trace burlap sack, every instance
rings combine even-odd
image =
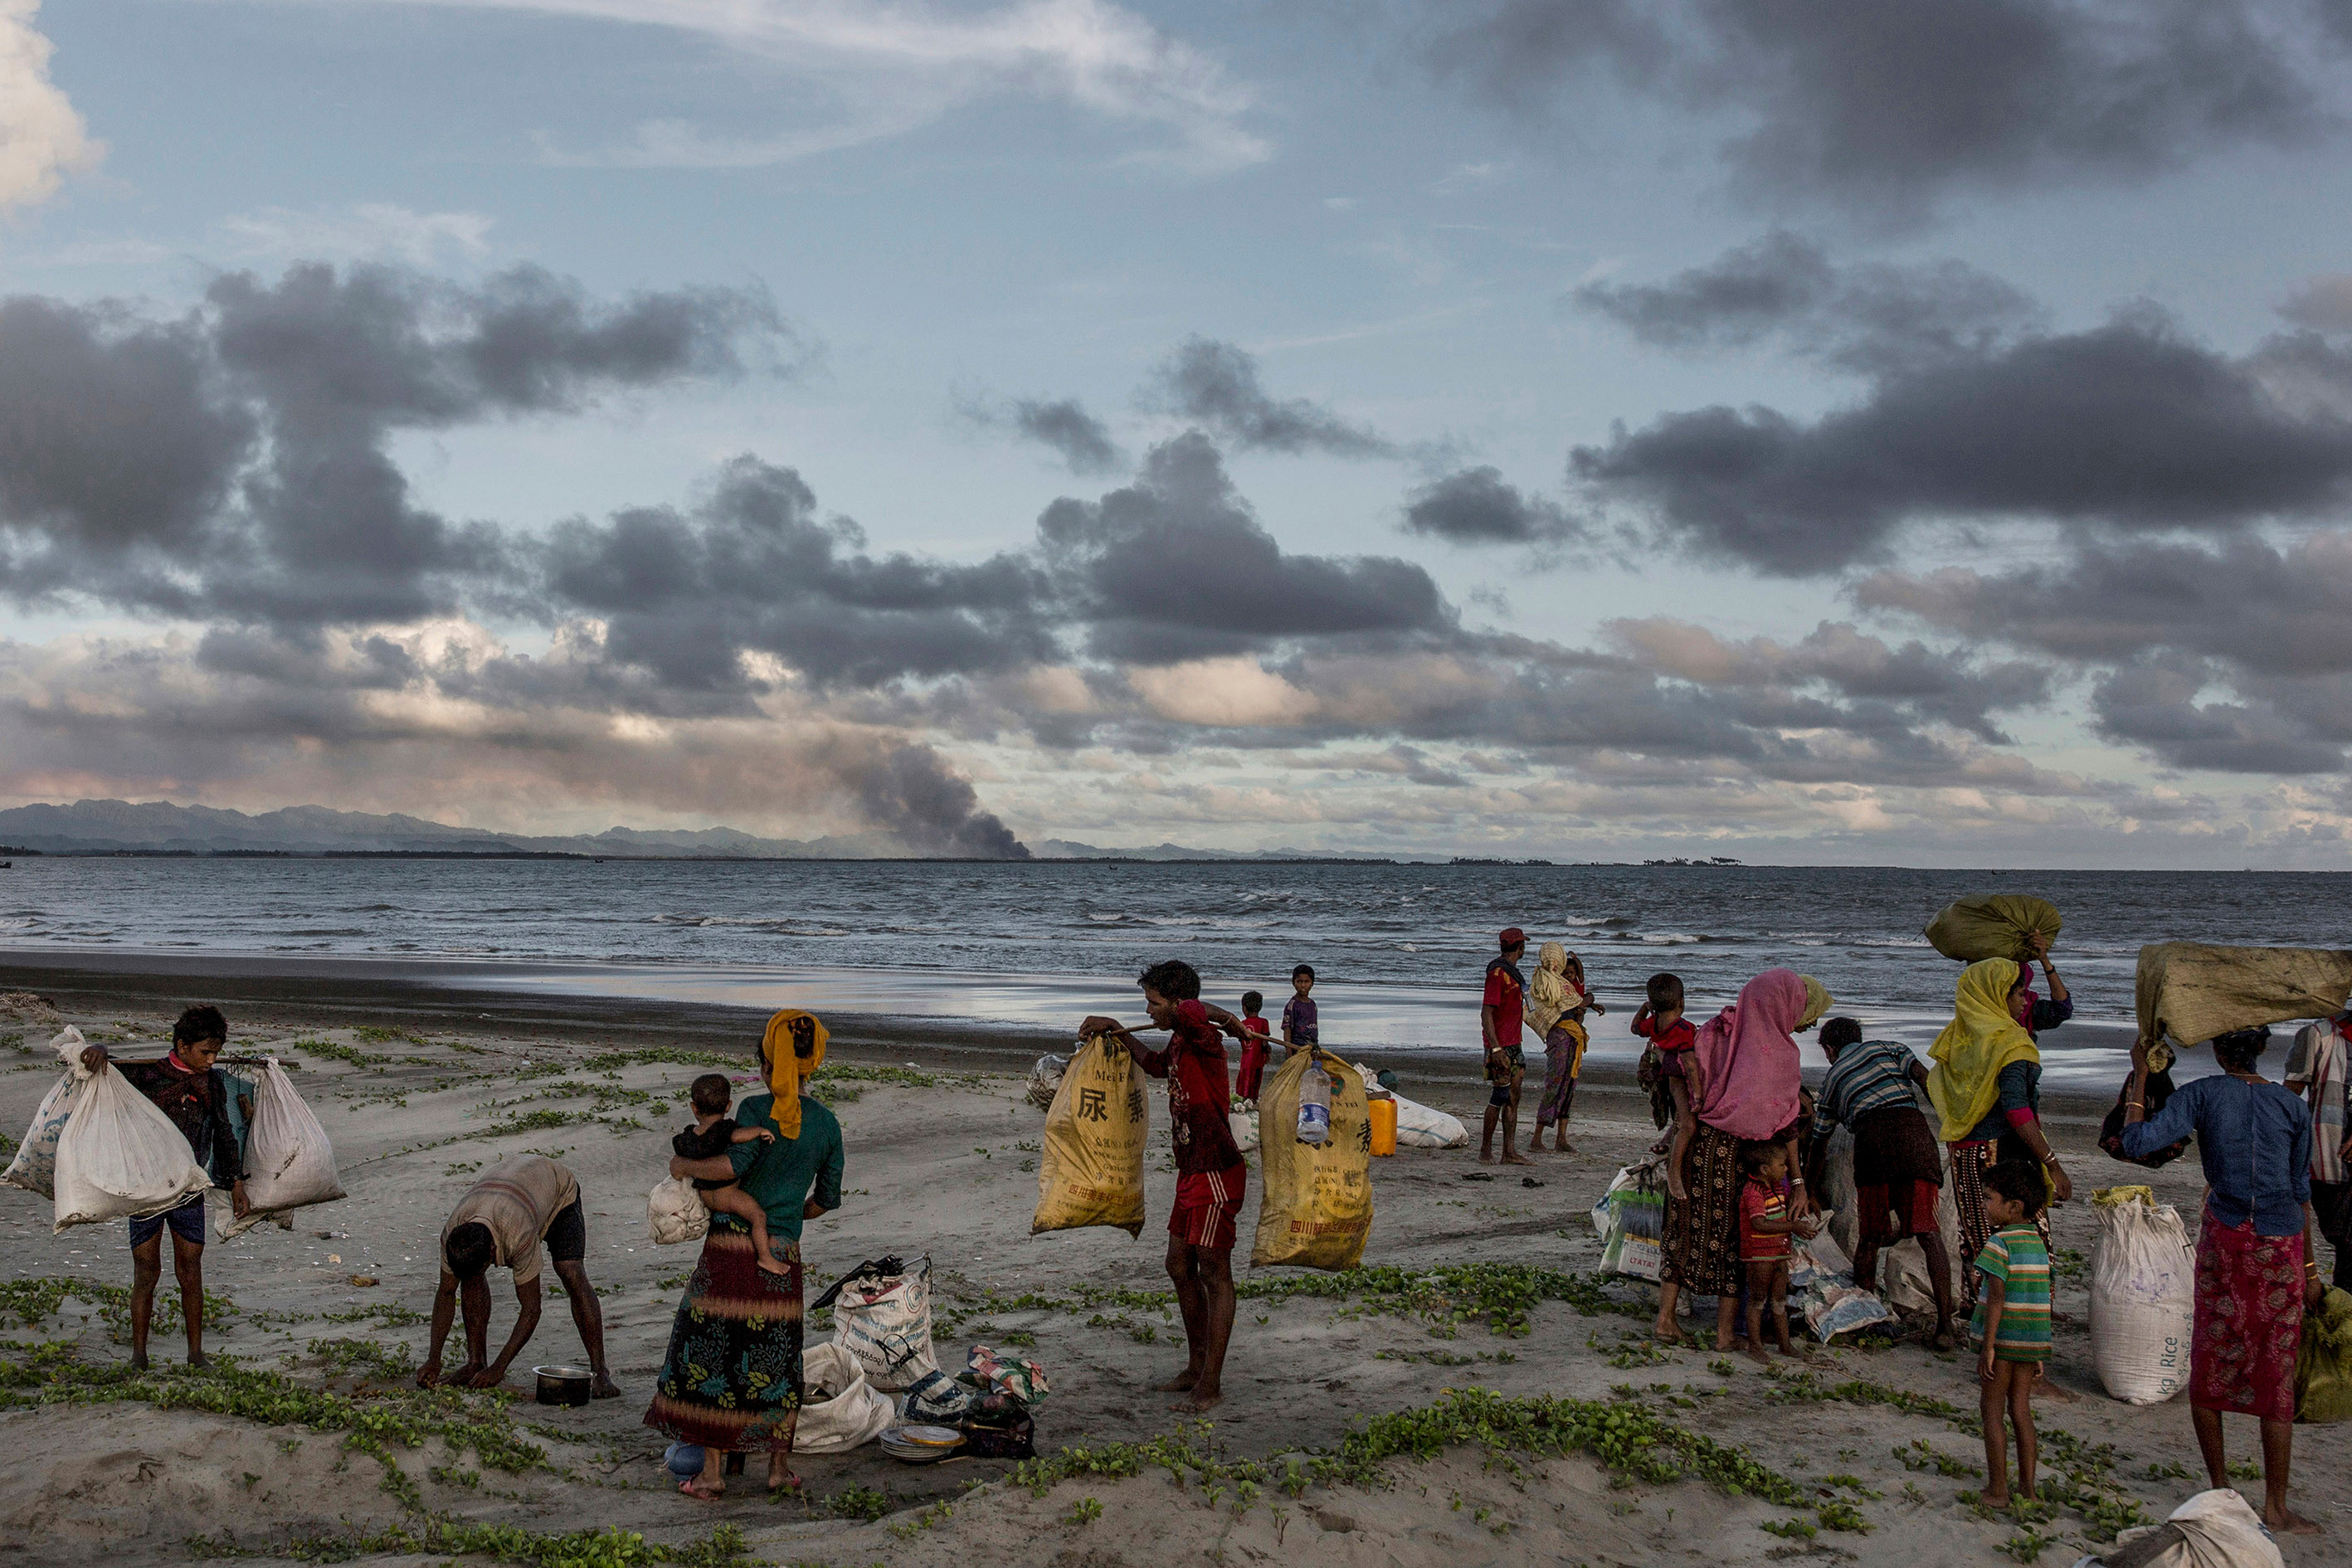
[[[2136,985],[2137,1015],[2140,1038],[2168,1038],[2178,1047],[2194,1046],[2232,1030],[2290,1020],[2326,1016],[2342,1010],[2352,993],[2352,952],[2299,948],[2229,947],[2189,942],[2147,944],[2140,950]]]

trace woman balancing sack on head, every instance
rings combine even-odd
[[[713,1211],[698,1262],[678,1307],[656,1394],[642,1421],[673,1440],[701,1447],[705,1468],[680,1485],[687,1495],[713,1500],[724,1491],[725,1458],[730,1452],[766,1452],[770,1490],[800,1485],[789,1466],[803,1386],[803,1272],[800,1243],[803,1223],[840,1206],[844,1155],[840,1126],[829,1110],[804,1094],[805,1085],[824,1061],[827,1033],[817,1018],[796,1008],[772,1016],[761,1046],[772,1093],[746,1097],[734,1107],[738,1128],[772,1133],[773,1138],[730,1142],[724,1153],[698,1161],[672,1155],[671,1177],[733,1182],[762,1208],[771,1242],[786,1272],[762,1270],[749,1223],[732,1213]]]
[[[1980,1278],[1973,1261],[1992,1232],[1984,1200],[1983,1173],[1994,1163],[2011,1159],[2033,1161],[2045,1171],[2053,1199],[2064,1202],[2074,1195],[2071,1180],[2052,1152],[2037,1115],[2042,1063],[2034,1037],[2018,1018],[2016,997],[2027,977],[2014,960],[1996,957],[1968,965],[1957,982],[1954,1016],[1933,1045],[1927,1087],[1940,1122],[1938,1136],[1948,1145],[1955,1205],[1961,1232],[1964,1297],[1971,1310],[1978,1299]],[[2046,1208],[2036,1221],[2047,1245],[2050,1223]]]
[[[1668,1167],[1669,1192],[1656,1335],[1673,1343],[1683,1338],[1674,1318],[1680,1291],[1717,1296],[1717,1349],[1732,1349],[1743,1274],[1739,1249],[1740,1145],[1761,1140],[1784,1145],[1790,1170],[1797,1169],[1801,1108],[1801,1056],[1793,1034],[1814,1024],[1831,1000],[1818,983],[1783,967],[1764,972],[1744,986],[1738,1000],[1697,1029],[1687,1077],[1700,1087],[1695,1095],[1677,1096],[1678,1111],[1689,1120],[1675,1140],[1682,1155]],[[1801,1221],[1816,1211],[1803,1177],[1791,1178],[1790,1216]]]
[[[2254,1070],[2270,1036],[2266,1026],[2223,1033],[2210,1042],[2221,1074],[2193,1081],[2176,1091],[2160,1114],[2148,1120],[2139,1094],[2126,1096],[2124,1142],[2127,1154],[2140,1155],[2194,1132],[2209,1187],[2198,1240],[2189,1395],[2192,1421],[2212,1487],[2229,1486],[2221,1415],[2250,1414],[2260,1418],[2265,1481],[2264,1522],[2273,1531],[2314,1532],[2317,1528],[2287,1507],[2288,1473],[2294,1412],[2294,1373],[2305,1310],[2319,1304],[2323,1291],[2312,1245],[2311,1114],[2301,1098]],[[2144,1089],[2152,1041],[2144,1036],[2134,1046],[2132,1089]]]

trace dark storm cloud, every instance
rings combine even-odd
[[[1111,473],[1124,468],[1129,458],[1111,437],[1107,426],[1087,411],[1076,398],[1052,399],[1019,398],[1007,400],[961,399],[958,410],[974,424],[1007,430],[1055,451],[1070,472],[1082,477]]]
[[[814,495],[795,471],[744,456],[726,464],[708,495],[691,509],[642,508],[621,511],[602,524],[575,520],[551,531],[543,554],[544,591],[551,614],[583,613],[604,619],[611,656],[654,669],[668,684],[686,689],[741,689],[748,684],[740,656],[746,650],[771,653],[824,687],[987,671],[1051,658],[1058,647],[1049,629],[1052,586],[1034,562],[1010,554],[965,567],[898,553],[872,556],[854,521],[820,516]]]
[[[1835,267],[1819,247],[1801,237],[1777,229],[1701,267],[1690,268],[1660,284],[1587,283],[1573,291],[1575,302],[1617,321],[1643,342],[1681,351],[1724,350],[1776,339],[1800,353],[1864,374],[1883,374],[1932,362],[1988,352],[2040,314],[2032,300],[2004,281],[1952,260],[1903,268],[1881,263]]]
[[[1460,543],[1540,543],[1565,540],[1580,532],[1578,521],[1553,500],[1511,486],[1493,466],[1478,466],[1444,475],[1413,490],[1407,496],[1403,523],[1406,531]]]
[[[1213,443],[1195,431],[1153,447],[1134,483],[1090,502],[1064,498],[1049,506],[1038,521],[1039,543],[1075,616],[1087,625],[1090,651],[1108,658],[1159,663],[1260,649],[1294,637],[1360,637],[1451,630],[1453,614],[1425,569],[1391,556],[1329,557],[1286,553],[1237,493]]]
[[[2220,672],[2195,658],[2174,654],[2140,658],[2110,672],[2097,682],[2091,696],[2097,730],[2110,739],[2143,747],[2159,761],[2174,767],[2273,775],[2340,773],[2345,765],[2344,743],[2325,740],[2298,720],[2267,702],[2199,701],[2200,695],[2219,682]]]
[[[1597,502],[1630,505],[1696,551],[1787,575],[1832,571],[1885,553],[1895,530],[1911,520],[2032,517],[2127,529],[2234,529],[2263,517],[2308,515],[2339,505],[2352,479],[2352,426],[2332,404],[2352,389],[2352,360],[2313,336],[2275,340],[2247,360],[2233,360],[2187,340],[2160,312],[2139,308],[2086,332],[2023,337],[1994,351],[1921,363],[1880,375],[1858,404],[1808,421],[1766,407],[1719,406],[1664,416],[1638,432],[1620,428],[1607,446],[1576,447],[1570,468]]]
[[[1276,400],[1262,388],[1255,358],[1234,344],[1193,336],[1181,344],[1155,373],[1147,396],[1150,405],[1207,429],[1238,449],[1362,458],[1395,456],[1398,447],[1377,432],[1348,421],[1307,399]]]
[[[2298,325],[2326,332],[2352,332],[2352,275],[2339,274],[2310,278],[2298,284],[2285,303],[2280,307],[2280,314]]]
[[[468,592],[513,574],[507,542],[489,526],[455,521],[417,505],[384,447],[395,433],[574,409],[605,393],[741,372],[746,357],[790,341],[774,307],[757,291],[683,289],[596,303],[573,284],[528,267],[464,288],[395,268],[300,265],[269,283],[244,272],[215,280],[202,307],[177,322],[154,322],[121,305],[72,306],[26,298],[0,303],[0,591],[24,603],[70,594],[124,607],[289,626],[418,616],[453,609]]]
[[[1820,199],[1886,222],[1916,222],[1948,195],[2075,184],[2137,181],[2233,146],[2300,146],[2334,134],[2339,121],[2322,96],[2323,74],[2342,41],[2322,42],[2311,5],[2231,0],[1946,0],[1935,5],[1889,5],[1874,0],[1500,0],[1469,17],[1448,8],[1430,57],[1438,73],[1523,116],[1568,130],[1590,107],[1596,77],[1698,113],[1727,112],[1746,126],[1720,148],[1736,189],[1762,200]]]

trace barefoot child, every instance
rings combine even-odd
[[[1666,1152],[1666,1183],[1669,1204],[1687,1203],[1686,1160],[1696,1131],[1695,1082],[1691,1069],[1695,1056],[1696,1030],[1684,1016],[1685,999],[1682,980],[1669,972],[1653,974],[1645,984],[1645,1001],[1630,1023],[1632,1032],[1651,1041],[1644,1052],[1644,1073],[1650,1072],[1648,1058],[1654,1051],[1657,1059],[1654,1094],[1664,1091],[1668,1104],[1658,1108],[1665,1112],[1670,1131],[1652,1152]],[[1670,1278],[1662,1280],[1660,1308],[1654,1324],[1654,1336],[1667,1344],[1685,1342],[1677,1322],[1680,1280]]]
[[[1244,993],[1242,1026],[1245,1037],[1240,1056],[1234,1093],[1238,1100],[1254,1102],[1259,1098],[1264,1071],[1270,1058],[1270,1026],[1262,1015],[1263,994],[1256,991]]]
[[[1291,972],[1295,995],[1286,1003],[1281,1020],[1281,1032],[1286,1049],[1286,1060],[1301,1047],[1319,1045],[1319,1018],[1318,1005],[1310,996],[1317,977],[1311,965],[1299,963]]]
[[[1486,965],[1480,1011],[1486,1075],[1492,1088],[1484,1121],[1480,1163],[1494,1163],[1495,1135],[1498,1118],[1503,1127],[1503,1164],[1530,1164],[1516,1147],[1518,1104],[1525,1070],[1522,1037],[1527,986],[1518,964],[1525,950],[1525,933],[1514,926],[1499,932],[1499,954]]]
[[[730,1084],[726,1076],[713,1073],[696,1078],[689,1089],[690,1102],[696,1116],[696,1127],[678,1132],[672,1141],[675,1156],[693,1160],[725,1157],[730,1144],[756,1141],[773,1142],[774,1134],[766,1129],[743,1129],[728,1114],[731,1104]],[[695,1179],[693,1184],[704,1205],[711,1211],[734,1215],[749,1224],[761,1269],[779,1276],[790,1271],[772,1251],[764,1209],[734,1181]]]
[[[2003,1426],[2004,1409],[2017,1436],[2019,1490],[2028,1500],[2035,1498],[2037,1443],[2029,1402],[2052,1349],[2050,1261],[2035,1221],[2042,1209],[2047,1189],[2039,1165],[2010,1160],[1988,1168],[1982,1178],[1987,1217],[1995,1229],[1975,1261],[1983,1281],[1972,1328],[1980,1340],[1979,1371],[1988,1481],[1979,1497],[1988,1508],[2006,1508],[2011,1500],[2006,1462],[2007,1435]]]
[[[1150,1051],[1124,1026],[1108,1017],[1088,1016],[1079,1027],[1083,1037],[1109,1037],[1120,1041],[1147,1075],[1168,1081],[1171,1140],[1179,1180],[1170,1220],[1166,1267],[1174,1287],[1188,1341],[1188,1365],[1158,1389],[1189,1395],[1172,1409],[1200,1415],[1222,1402],[1221,1375],[1236,1310],[1231,1260],[1247,1173],[1230,1126],[1230,1085],[1221,1032],[1239,1039],[1245,1034],[1235,1016],[1201,1002],[1199,973],[1182,961],[1170,960],[1150,966],[1139,979],[1152,1027],[1172,1032],[1165,1050]]]
[[[1759,1362],[1769,1363],[1762,1335],[1761,1315],[1769,1302],[1777,1346],[1784,1355],[1795,1354],[1788,1325],[1787,1296],[1791,1272],[1790,1235],[1804,1227],[1791,1215],[1787,1196],[1788,1159],[1785,1146],[1777,1142],[1751,1142],[1741,1147],[1740,1157],[1745,1176],[1739,1211],[1740,1253],[1748,1281],[1746,1328],[1749,1355]]]

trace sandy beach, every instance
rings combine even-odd
[[[755,1560],[845,1565],[1044,1562],[1077,1568],[1192,1562],[1734,1563],[1822,1559],[1932,1563],[2073,1560],[2131,1511],[2156,1520],[2203,1484],[2184,1405],[2134,1409],[2105,1398],[2093,1375],[2081,1265],[2062,1262],[2054,1383],[2076,1399],[2041,1406],[2044,1474],[2069,1476],[2068,1500],[2023,1521],[1968,1502],[1981,1461],[1971,1363],[1906,1343],[1774,1365],[1646,1344],[1648,1287],[1591,1279],[1598,1250],[1585,1215],[1613,1173],[1655,1137],[1639,1095],[1602,1075],[1579,1095],[1575,1152],[1523,1171],[1481,1168],[1473,1151],[1406,1152],[1375,1165],[1378,1212],[1361,1279],[1248,1272],[1221,1407],[1209,1426],[1182,1420],[1147,1387],[1181,1363],[1157,1229],[1175,1185],[1157,1105],[1146,1231],[1028,1235],[1042,1113],[1022,1099],[1029,1060],[1061,1038],[1021,1030],[929,1032],[876,1016],[839,1016],[824,1079],[848,1140],[845,1205],[805,1236],[811,1294],[865,1258],[928,1252],[940,1287],[936,1345],[950,1367],[972,1343],[1019,1346],[1054,1382],[1036,1422],[1040,1461],[902,1466],[875,1450],[798,1459],[808,1498],[772,1504],[751,1477],[715,1506],[671,1491],[642,1415],[693,1249],[650,1243],[644,1205],[706,1053],[748,1077],[759,1015],[743,1009],[446,989],[312,968],[295,977],[197,960],[106,969],[20,963],[0,967],[0,990],[33,990],[58,1005],[0,1016],[0,1128],[19,1132],[57,1074],[44,1042],[65,1021],[124,1055],[157,1054],[178,1003],[200,991],[229,1012],[233,1054],[278,1053],[334,1140],[349,1198],[207,1249],[206,1286],[224,1301],[211,1340],[247,1381],[179,1373],[175,1324],[158,1333],[159,1373],[128,1380],[106,1297],[131,1276],[120,1225],[50,1235],[47,1204],[0,1187],[7,1376],[0,1436],[21,1458],[0,1474],[0,1560],[174,1563],[221,1551],[421,1564],[488,1549],[511,1560],[561,1561],[526,1533],[616,1529],[679,1551],[728,1525]],[[573,1411],[530,1405],[525,1365],[578,1356],[570,1318],[554,1300],[501,1400],[404,1394],[423,1347],[440,1220],[482,1163],[525,1149],[559,1154],[581,1177],[619,1400]],[[2296,1496],[2330,1536],[2284,1546],[2290,1563],[2343,1562],[2352,1461],[2323,1428],[2298,1432]],[[1464,1062],[1402,1058],[1403,1091],[1475,1122],[1484,1095]],[[2080,1187],[2150,1179],[2093,1149],[2095,1103],[2050,1108]],[[2193,1213],[2201,1184],[2191,1160],[2151,1174],[2162,1199]],[[2057,1211],[2058,1246],[2087,1254],[2093,1224],[2082,1202]],[[2252,1423],[2231,1423],[2237,1458],[2253,1458]],[[512,1304],[500,1273],[497,1335]]]

